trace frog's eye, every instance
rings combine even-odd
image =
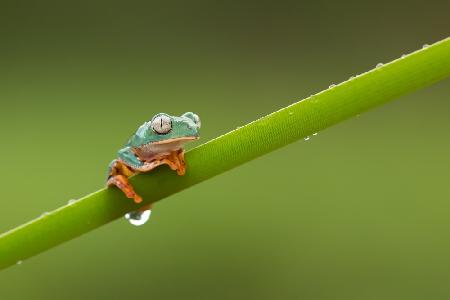
[[[157,133],[160,134],[166,134],[170,132],[172,128],[172,123],[170,118],[166,115],[160,114],[162,115],[159,115],[155,116],[151,122],[152,129]]]

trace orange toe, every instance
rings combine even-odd
[[[134,198],[134,202],[137,203],[141,203],[143,200],[139,195],[135,195]]]

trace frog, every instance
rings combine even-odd
[[[110,163],[108,170],[107,187],[117,187],[124,193],[127,198],[131,199],[137,204],[141,203],[143,199],[135,190],[127,178],[136,174],[149,172],[161,165],[167,164],[171,170],[175,171],[178,175],[183,176],[186,171],[185,152],[184,147],[185,143],[199,139],[199,130],[201,126],[201,122],[199,116],[192,112],[187,112],[179,116],[173,116],[166,113],[159,113],[155,115],[148,121],[142,124],[130,138],[123,148],[117,152],[117,158]],[[133,212],[126,214],[125,217],[132,223],[133,220],[140,221],[144,215],[148,218],[152,208],[152,204],[148,204]]]

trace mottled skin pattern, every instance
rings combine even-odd
[[[137,194],[128,179],[131,175],[142,172],[148,172],[160,165],[166,164],[179,175],[184,175],[186,170],[183,145],[186,142],[194,140],[199,138],[200,118],[192,112],[188,112],[179,117],[161,113],[154,116],[151,121],[144,123],[129,140],[125,147],[118,151],[118,158],[112,161],[109,167],[107,186],[116,186],[123,191],[125,195],[136,203],[142,202],[142,198]],[[146,206],[139,210],[142,211],[147,210],[151,206]]]

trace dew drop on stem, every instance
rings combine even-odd
[[[125,214],[125,218],[129,221],[129,223],[135,226],[139,226],[143,225],[150,219],[151,211],[152,210],[146,210],[142,212],[138,211],[135,211]]]

